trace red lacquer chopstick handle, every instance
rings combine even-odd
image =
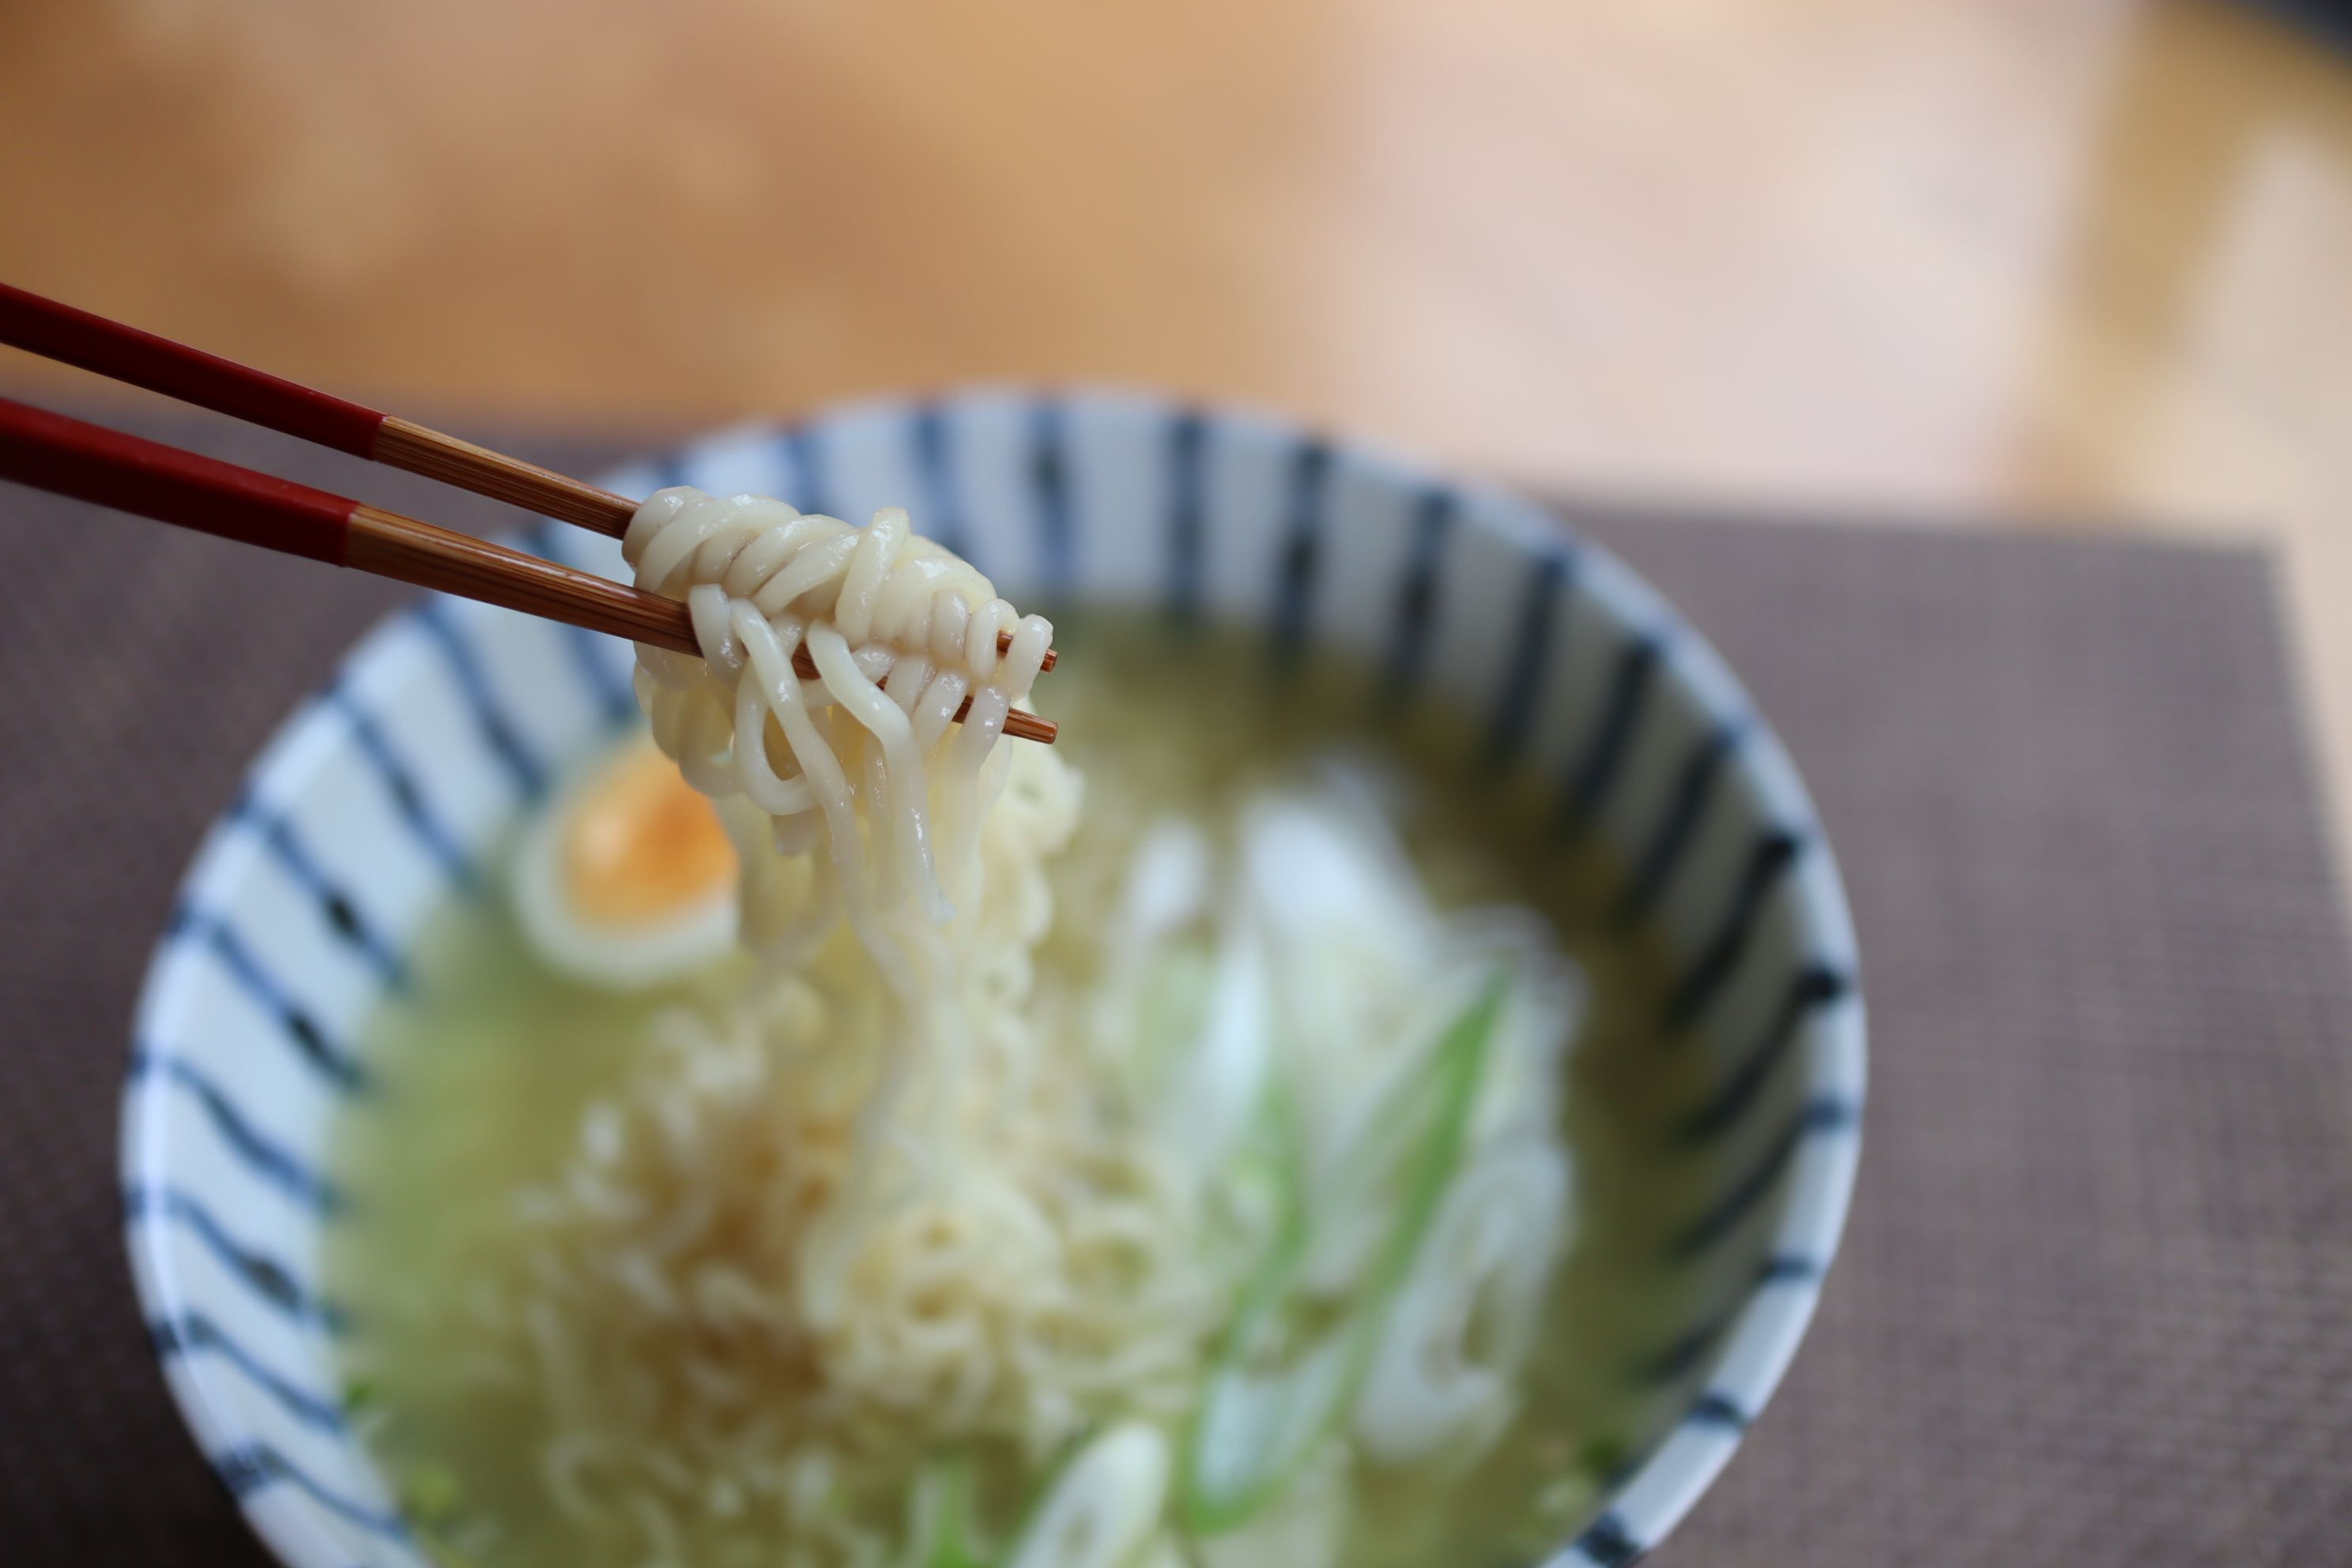
[[[359,457],[368,457],[384,416],[380,412],[0,282],[0,342]]]
[[[0,398],[0,479],[284,552],[342,565],[353,500]]]

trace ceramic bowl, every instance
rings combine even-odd
[[[1807,1325],[1838,1242],[1857,1165],[1865,1035],[1849,910],[1831,850],[1785,752],[1706,641],[1628,568],[1529,502],[1256,416],[1121,395],[982,392],[857,405],[786,429],[735,429],[607,479],[624,494],[684,480],[715,492],[757,491],[856,520],[900,503],[1017,601],[1066,598],[1218,618],[1265,630],[1270,647],[1333,643],[1362,654],[1412,700],[1447,702],[1478,721],[1487,765],[1533,770],[1625,867],[1624,908],[1656,919],[1678,956],[1671,1008],[1709,1059],[1709,1088],[1675,1133],[1723,1175],[1681,1223],[1657,1267],[1692,1270],[1703,1304],[1622,1373],[1668,1389],[1680,1417],[1610,1479],[1600,1508],[1551,1563],[1623,1564],[1655,1544],[1717,1475],[1778,1384]],[[196,1440],[262,1537],[291,1568],[420,1562],[389,1491],[337,1408],[334,1343],[351,1321],[319,1287],[322,1236],[346,1214],[324,1148],[338,1105],[372,1089],[358,1038],[436,903],[489,882],[481,860],[505,825],[574,754],[633,716],[626,644],[462,602],[432,597],[374,629],[270,744],[199,851],[146,982],[123,1108],[123,1165],[136,1282],[167,1377]],[[522,542],[543,554],[619,575],[614,542],[550,523]]]

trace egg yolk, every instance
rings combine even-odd
[[[573,910],[589,920],[619,924],[657,920],[725,888],[735,874],[736,858],[709,800],[691,790],[672,763],[649,743],[632,746],[582,791],[564,826],[562,850],[567,892]]]

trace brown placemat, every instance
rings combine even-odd
[[[1854,900],[1874,1029],[1865,1158],[1849,1240],[1794,1373],[1723,1479],[1657,1561],[1679,1564],[2352,1563],[2352,971],[2267,562],[2259,553],[1976,531],[1879,530],[1576,509],[1580,524],[1639,566],[1717,639],[1785,738],[1817,795]],[[383,584],[0,489],[0,1558],[16,1564],[260,1563],[181,1428],[146,1347],[122,1256],[114,1155],[116,1093],[134,990],[187,857],[259,743],[394,592]],[[144,426],[227,456],[469,526],[496,521],[496,510],[215,421],[148,416]],[[585,472],[618,447],[516,440],[514,448]]]

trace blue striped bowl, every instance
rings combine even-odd
[[[933,402],[858,405],[790,430],[730,431],[608,480],[630,495],[683,479],[715,492],[758,491],[854,519],[882,504],[911,504],[929,531],[978,562],[1015,601],[1071,596],[1264,625],[1276,644],[1334,643],[1370,656],[1399,687],[1484,716],[1495,760],[1535,771],[1622,853],[1628,903],[1663,922],[1685,964],[1672,1001],[1718,1071],[1689,1126],[1729,1173],[1661,1265],[1698,1270],[1707,1304],[1687,1322],[1659,1325],[1662,1356],[1645,1373],[1675,1379],[1687,1415],[1627,1472],[1557,1564],[1626,1563],[1660,1539],[1726,1463],[1793,1355],[1839,1238],[1858,1159],[1865,1039],[1852,928],[1839,876],[1796,771],[1713,649],[1632,572],[1531,505],[1251,416],[1187,409],[1141,396],[981,391]],[[166,1373],[196,1438],[263,1538],[295,1568],[421,1563],[387,1489],[335,1407],[332,1345],[344,1319],[318,1286],[321,1235],[341,1210],[323,1147],[338,1101],[371,1091],[371,1069],[353,1044],[380,996],[406,984],[404,954],[437,902],[486,882],[481,857],[519,805],[631,711],[625,644],[438,597],[381,625],[274,741],[199,852],[145,985],[123,1112],[123,1165],[136,1282]],[[613,542],[550,525],[525,542],[544,554],[618,574]]]

